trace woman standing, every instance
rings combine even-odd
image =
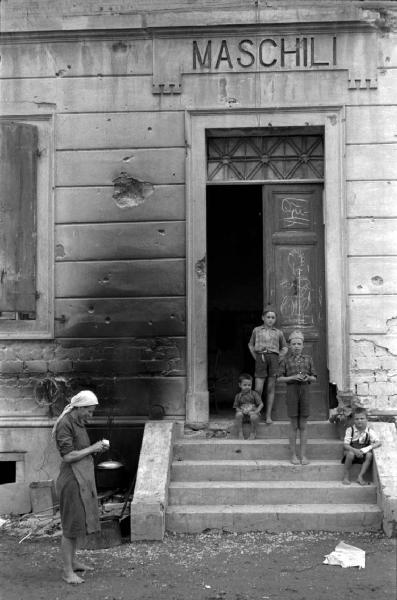
[[[100,524],[97,495],[95,481],[93,454],[107,450],[109,446],[108,440],[101,440],[91,445],[85,425],[92,416],[98,401],[96,396],[93,392],[85,390],[74,396],[58,418],[53,429],[53,435],[62,458],[59,475],[56,484],[59,500],[62,530],[61,549],[63,565],[63,580],[70,584],[79,584],[85,582],[75,572],[93,569],[77,562],[75,557],[78,540],[89,534],[100,530]]]

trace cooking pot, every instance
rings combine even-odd
[[[111,459],[100,462],[97,466],[97,469],[109,470],[113,470],[123,468],[124,466],[120,461],[112,460],[114,459]]]
[[[96,469],[96,485],[99,490],[105,490],[122,488],[125,486],[126,472],[124,465],[119,461],[111,459],[107,459],[97,464]]]

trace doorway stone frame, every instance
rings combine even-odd
[[[281,127],[323,127],[325,152],[324,200],[325,244],[326,316],[327,331],[332,333],[327,337],[327,358],[330,382],[335,383],[340,393],[349,389],[347,301],[346,289],[347,279],[346,246],[346,201],[343,157],[344,153],[344,111],[342,106],[322,106],[318,107],[249,109],[228,111],[206,110],[187,111],[185,129],[187,138],[186,175],[187,279],[187,372],[186,423],[202,428],[209,423],[209,398],[207,374],[207,291],[206,268],[206,196],[207,176],[206,153],[206,130]]]

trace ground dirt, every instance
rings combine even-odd
[[[31,536],[20,543],[23,531],[6,531],[0,530],[0,600],[131,600],[343,600],[396,600],[396,541],[375,533],[363,534],[315,532],[274,534],[258,533],[237,534],[212,531],[198,535],[166,535],[164,542],[127,543],[108,549],[79,551],[79,557],[95,568],[95,572],[87,572],[84,576],[86,582],[75,587],[62,582],[59,549],[59,530],[46,536]],[[323,565],[324,555],[329,554],[341,540],[366,551],[366,569]]]

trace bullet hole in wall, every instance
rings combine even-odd
[[[129,175],[125,172],[121,172],[120,175],[113,180],[114,188],[114,192],[112,196],[117,206],[122,209],[139,206],[141,204],[154,193],[154,187],[151,183],[139,180]]]
[[[376,286],[380,286],[383,285],[384,281],[382,277],[378,276],[375,276],[371,278],[371,282]]]

